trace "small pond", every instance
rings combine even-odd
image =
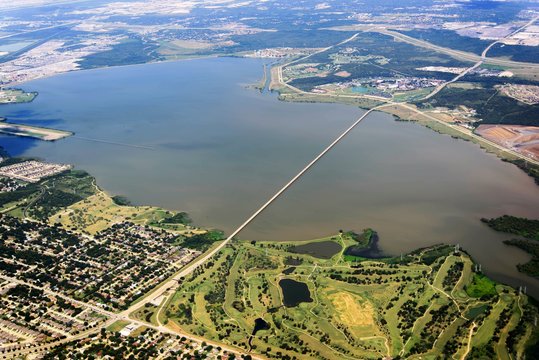
[[[303,262],[303,260],[301,258],[297,257],[296,258],[290,257],[286,257],[284,261],[285,266],[286,265],[293,266],[297,266],[302,264]]]
[[[270,324],[263,319],[262,318],[259,318],[255,319],[255,324],[254,329],[251,336],[250,337],[248,343],[251,351],[252,347],[252,340],[258,331],[262,330],[266,330],[270,329]]]
[[[261,330],[266,330],[270,329],[270,325],[265,320],[261,318],[257,318],[256,320],[255,318],[255,324],[254,329],[252,335],[256,335],[257,332]]]
[[[466,316],[467,318],[472,320],[481,315],[488,309],[488,305],[484,304],[483,304],[476,307],[470,308],[466,314]]]
[[[289,275],[295,271],[296,267],[290,267],[282,271],[283,274],[288,275]]]
[[[290,279],[283,279],[279,281],[279,282],[283,295],[283,302],[286,307],[294,307],[298,305],[303,302],[312,302],[309,289],[306,283],[300,282]]]
[[[301,245],[293,246],[288,250],[293,253],[310,255],[317,258],[324,259],[329,259],[336,254],[342,250],[342,246],[334,241],[323,241],[319,242],[312,242]]]

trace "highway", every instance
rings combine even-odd
[[[378,32],[392,37],[398,40],[420,47],[426,48],[437,52],[446,54],[460,60],[469,61],[474,63],[482,60],[482,56],[473,53],[447,48],[433,44],[429,42],[411,37],[395,31],[390,30],[384,27],[379,27],[377,28],[372,28],[371,31]],[[521,68],[528,68],[536,70],[539,70],[539,63],[534,63],[522,62],[497,58],[491,58],[485,57],[484,63],[506,67]],[[490,45],[489,51],[492,46],[499,41],[504,39],[500,39]],[[534,23],[537,19],[537,18],[531,19]],[[515,31],[522,31],[521,27]],[[529,26],[529,23],[523,26],[524,27]],[[514,33],[509,34],[514,36]]]
[[[441,84],[437,87],[429,94],[422,99],[427,100],[434,96],[438,93],[448,85],[452,83],[456,82],[465,76],[469,73],[481,66],[487,59],[487,53],[491,48],[505,39],[511,37],[520,32],[526,28],[532,25],[539,17],[539,16],[532,19],[527,23],[504,37],[497,40],[488,45],[483,51],[479,60],[472,66],[468,68],[449,81]]]
[[[91,309],[108,317],[107,325],[119,320],[127,320],[136,324],[145,326],[161,332],[184,336],[189,339],[197,341],[205,341],[210,344],[214,344],[232,352],[238,352],[238,350],[194,336],[171,329],[163,325],[157,326],[131,318],[133,314],[157,297],[163,295],[168,291],[173,291],[184,277],[188,276],[214,256],[230,243],[236,236],[293,185],[330,151],[362,121],[373,112],[391,106],[398,106],[414,112],[443,125],[514,156],[539,166],[539,162],[514,151],[506,148],[454,125],[449,124],[430,115],[408,104],[395,102],[389,99],[381,97],[364,95],[343,95],[317,94],[303,91],[285,82],[282,75],[283,68],[353,40],[360,34],[356,34],[336,44],[277,67],[277,80],[279,84],[297,93],[309,95],[341,97],[362,98],[379,101],[384,103],[366,111],[362,116],[357,119],[295,175],[256,210],[224,240],[208,252],[184,267],[171,278],[158,286],[146,297],[126,310],[119,313],[110,312],[92,304],[81,302],[64,295],[12,278],[1,276],[6,280],[40,289],[49,294],[61,297],[80,306]],[[10,353],[10,355],[31,353],[39,349],[43,350],[50,349],[51,346],[86,337],[90,334],[98,331],[104,326],[99,326],[94,329],[90,329],[72,337],[54,343],[23,349]],[[501,39],[492,43],[485,49],[480,57],[475,55],[479,60],[472,66],[449,82],[444,85],[457,81],[471,71],[485,62],[487,53]],[[511,36],[534,23],[539,17],[537,17],[508,36]],[[147,146],[119,143],[113,143],[117,145],[153,149]],[[112,143],[107,141],[77,137],[82,140]],[[441,91],[443,87],[429,94],[426,100]],[[532,66],[539,69],[539,64],[518,63],[521,65]],[[490,58],[487,62],[492,63]],[[165,310],[161,307],[159,311]],[[503,61],[512,63],[512,61]]]
[[[501,151],[528,162],[537,166],[539,166],[539,161],[525,156],[511,149],[504,147],[476,134],[472,132],[459,126],[453,125],[436,118],[420,110],[405,103],[393,103],[392,105],[403,107],[418,114],[452,129],[477,140],[481,143],[487,144]]]
[[[85,338],[92,334],[99,332],[101,328],[106,327],[119,320],[123,320],[164,333],[183,336],[188,339],[200,343],[205,342],[216,347],[219,346],[225,350],[232,353],[241,354],[240,350],[226,346],[220,343],[216,343],[203,338],[194,336],[186,333],[178,332],[164,326],[156,326],[146,322],[131,318],[127,315],[133,307],[128,310],[121,313],[115,313],[89,303],[77,300],[73,298],[47,288],[39,286],[8,276],[0,275],[1,279],[17,284],[40,290],[49,295],[56,296],[79,306],[96,312],[108,318],[106,322],[93,328],[87,329],[78,334],[63,339],[59,339],[48,343],[38,344],[28,343],[30,346],[26,344],[20,344],[21,348],[10,352],[4,352],[0,351],[0,358],[11,358],[21,355],[46,351],[56,346],[69,342]],[[148,299],[152,299],[156,296],[152,294]],[[258,359],[260,357],[253,357]]]
[[[305,60],[317,54],[319,54],[327,51],[337,46],[339,46],[349,42],[353,40],[359,36],[359,32],[350,37],[338,43],[319,50],[315,52],[305,56],[299,58],[289,62],[281,66],[285,67],[301,61]]]
[[[67,22],[55,25],[45,27],[41,28],[24,31],[21,32],[8,34],[9,35],[0,36],[0,40],[1,40],[21,35],[29,34],[32,33],[56,28],[69,26],[74,25],[80,23],[80,21],[69,21],[71,22]],[[4,11],[0,10],[0,13]]]

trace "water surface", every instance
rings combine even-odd
[[[329,259],[342,250],[342,246],[336,242],[327,240],[329,241],[311,242],[304,244],[291,247],[289,250],[291,253],[312,255],[311,256],[322,259]]]
[[[310,295],[309,289],[306,283],[296,281],[292,279],[283,279],[279,281],[279,285],[281,288],[283,296],[283,305],[287,307],[294,307],[298,306],[301,302],[312,302],[313,300]]]
[[[273,95],[246,89],[244,84],[257,82],[262,76],[262,61],[221,58],[76,72],[25,84],[25,90],[40,92],[34,103],[0,107],[1,113],[14,122],[55,127],[75,132],[76,136],[52,143],[0,135],[0,144],[15,155],[38,156],[51,161],[69,163],[96,176],[101,187],[114,194],[121,194],[140,204],[151,204],[189,212],[197,224],[231,232],[360,115],[363,111],[354,107],[328,104],[294,104],[281,102]],[[374,113],[365,120],[239,236],[246,239],[267,240],[305,240],[337,234],[339,229],[360,231],[370,226],[380,235],[379,246],[382,253],[394,255],[441,242],[459,244],[476,257],[489,276],[514,285],[527,285],[530,292],[539,297],[539,281],[518,273],[514,265],[527,261],[528,256],[519,249],[503,245],[502,240],[512,237],[491,231],[478,219],[506,214],[539,218],[539,189],[529,177],[512,165],[501,161],[473,144],[453,139],[412,123],[396,122],[388,114]]]

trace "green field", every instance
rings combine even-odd
[[[32,92],[26,92],[22,90],[18,89],[0,89],[0,104],[28,103],[34,100],[38,93]]]
[[[0,210],[16,217],[30,217],[34,219],[43,221],[47,220],[49,216],[62,209],[86,198],[90,196],[95,192],[95,188],[93,184],[94,179],[84,171],[72,170],[54,176],[43,179],[37,183],[31,183],[15,191],[0,193]],[[22,159],[10,159],[3,163],[7,164],[13,161],[22,161]]]
[[[467,294],[471,297],[476,298],[490,297],[496,295],[496,284],[491,280],[484,275],[474,274],[472,281],[466,289]]]

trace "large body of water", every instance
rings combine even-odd
[[[156,205],[189,212],[197,224],[231,232],[360,115],[364,111],[348,106],[321,104],[293,104],[278,101],[275,95],[263,94],[245,88],[244,84],[256,82],[262,76],[262,62],[255,60],[222,58],[76,72],[25,84],[25,90],[40,92],[34,103],[1,107],[1,114],[16,122],[55,127],[75,132],[77,136],[52,143],[5,136],[0,136],[0,144],[14,155],[38,156],[50,161],[71,163],[97,177],[99,185],[111,193],[125,195],[137,203]],[[381,251],[395,255],[420,247],[442,242],[459,244],[479,260],[489,275],[514,285],[524,284],[539,298],[539,281],[518,273],[514,265],[529,258],[520,250],[503,245],[502,241],[510,236],[493,232],[480,222],[480,218],[509,214],[539,218],[539,189],[529,177],[512,165],[503,162],[473,144],[440,135],[413,123],[396,122],[387,114],[373,113],[241,234],[241,238],[265,240],[295,240],[315,238],[337,233],[339,229],[361,229],[371,227],[378,231]],[[150,149],[93,141],[87,139],[146,146]]]

